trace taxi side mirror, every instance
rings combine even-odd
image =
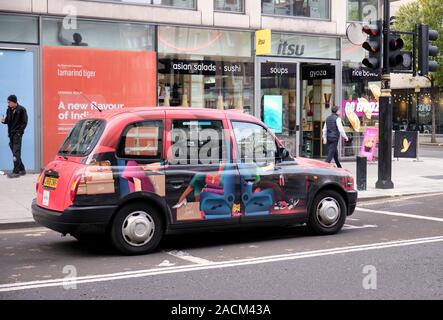
[[[282,161],[290,157],[290,153],[289,152],[286,148],[282,147],[279,150],[278,154],[278,158]]]

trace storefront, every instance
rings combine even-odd
[[[158,26],[158,105],[165,106],[201,107],[216,109],[238,109],[250,114],[253,114],[254,94],[254,88],[253,84],[254,68],[252,53],[252,32],[247,32]]]
[[[367,143],[367,148],[371,150],[374,146],[374,155],[376,150],[376,139],[364,139],[370,134],[375,134],[378,138],[379,108],[379,98],[381,93],[380,84],[380,72],[376,71],[370,70],[362,66],[361,62],[365,56],[365,53],[361,46],[351,44],[348,40],[343,40],[342,48],[342,58],[343,64],[342,75],[342,91],[341,114],[349,140],[348,142],[342,142],[341,155],[344,158],[354,158],[359,155],[362,148],[362,144]]]
[[[314,158],[323,158],[327,152],[326,147],[322,142],[321,131],[325,120],[330,114],[331,106],[339,103],[341,95],[340,86],[341,81],[340,46],[340,39],[333,37],[320,37],[294,34],[272,33],[272,53],[268,56],[256,57],[255,66],[255,84],[257,89],[255,97],[255,115],[260,118],[272,129],[293,154]]]
[[[346,110],[364,98],[371,104],[375,98],[370,86],[377,83],[378,76],[361,69],[362,49],[344,42],[341,56],[341,38],[330,36],[320,36],[272,32],[271,54],[264,56],[254,56],[254,31],[225,30],[191,27],[166,26],[87,19],[78,19],[73,29],[60,17],[7,15],[0,17],[0,71],[0,99],[14,92],[27,109],[31,119],[25,136],[23,152],[26,166],[31,170],[37,171],[54,157],[61,143],[75,122],[100,109],[105,111],[137,106],[181,106],[220,109],[237,109],[260,118],[275,132],[293,154],[314,158],[324,158],[328,147],[322,143],[322,127],[333,105],[343,106],[343,114],[347,130],[353,140],[342,146],[342,157],[356,156],[365,127],[376,125],[378,113],[372,112],[371,123],[358,113],[359,127],[349,121]],[[1,157],[0,170],[8,169],[12,163],[8,157]],[[0,146],[2,154],[9,154],[9,148],[3,138]],[[5,135],[6,126],[0,126],[1,134]],[[20,65],[20,70],[9,68]]]
[[[155,27],[149,25],[83,20],[77,20],[75,28],[68,28],[63,24],[67,22],[59,18],[46,18],[42,19],[42,125],[44,129],[42,135],[43,165],[49,162],[55,155],[59,147],[68,133],[76,122],[99,110],[104,112],[123,108],[156,105],[156,64],[155,41]]]
[[[435,90],[437,93],[434,98],[430,88],[418,88],[412,88],[396,89],[392,90],[393,104],[393,130],[404,131],[418,131],[424,134],[432,134],[432,108],[435,104],[435,112],[436,134],[443,134],[443,90]]]
[[[38,26],[39,20],[37,16],[12,15],[8,15],[0,14],[0,102],[1,108],[0,113],[0,117],[6,114],[7,105],[6,100],[10,94],[15,94],[18,98],[18,102],[26,108],[28,116],[28,125],[24,134],[22,144],[22,160],[27,170],[31,172],[38,169],[40,164],[40,133],[41,128],[39,122],[40,105],[39,102],[40,95],[39,82],[39,41]],[[0,170],[12,170],[13,165],[6,125],[0,124]]]

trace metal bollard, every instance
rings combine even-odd
[[[368,190],[367,189],[367,157],[357,156],[357,161],[356,168],[357,172],[356,177],[356,182],[357,190],[362,191]]]

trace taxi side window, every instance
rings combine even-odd
[[[195,165],[216,164],[229,159],[228,150],[223,127],[223,122],[219,120],[172,120],[171,143],[171,147],[168,153],[168,161],[170,164],[183,165]]]
[[[129,125],[123,132],[120,143],[118,148],[117,155],[119,158],[128,159],[153,160],[162,160],[163,138],[163,121],[146,121]]]
[[[238,155],[240,163],[252,163],[263,164],[275,162],[277,151],[276,141],[272,135],[263,127],[257,124],[244,122],[233,121],[232,123],[237,146]]]

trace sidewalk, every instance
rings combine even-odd
[[[34,222],[31,211],[31,203],[36,194],[35,193],[35,187],[38,176],[37,174],[28,174],[28,175],[15,179],[10,179],[5,175],[0,175],[0,201],[1,205],[0,218],[0,226],[6,224],[29,224],[30,222]]]
[[[393,160],[392,167],[392,180],[394,184],[394,189],[388,190],[375,189],[375,185],[378,179],[378,163],[368,163],[367,172],[367,191],[359,191],[359,200],[367,200],[379,198],[431,193],[443,192],[443,159],[433,158],[420,158],[420,161],[408,159]],[[356,162],[343,162],[343,167],[351,171],[356,179]]]
[[[375,189],[375,184],[378,178],[378,167],[377,163],[368,163],[367,182],[368,191],[359,191],[359,200],[364,201],[375,199],[408,195],[443,192],[443,160],[436,158],[421,158],[420,162],[410,159],[400,159],[400,161],[394,160],[392,167],[392,179],[396,188],[392,190],[383,190]],[[29,175],[15,179],[9,179],[3,175],[0,176],[0,202],[2,205],[2,209],[0,213],[0,228],[10,226],[24,226],[34,222],[32,217],[31,208],[30,209],[32,200],[35,196],[35,185],[38,175]],[[344,162],[342,165],[356,176],[356,162]]]

